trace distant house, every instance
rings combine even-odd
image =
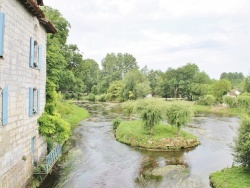
[[[241,94],[240,93],[238,90],[232,90],[228,92],[227,95],[227,96],[236,97]]]
[[[33,163],[34,156],[40,156],[46,153],[46,143],[44,138],[39,135],[37,120],[44,109],[45,103],[46,67],[46,37],[47,33],[56,33],[55,27],[45,18],[44,14],[40,8],[43,4],[43,0],[0,0],[0,94],[0,184],[0,188],[21,188],[25,186],[33,171]]]

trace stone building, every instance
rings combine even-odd
[[[43,4],[43,0],[0,0],[0,95],[0,184],[0,188],[14,188],[25,187],[33,171],[33,156],[40,156],[46,154],[46,143],[44,138],[39,135],[37,120],[43,111],[45,104],[46,65],[46,38],[47,33],[56,33],[55,27],[45,18],[44,14],[40,8]]]

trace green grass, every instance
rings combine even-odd
[[[178,139],[177,134],[177,129],[167,125],[162,124],[154,126],[154,130],[152,135],[148,135],[146,131],[144,129],[141,121],[127,121],[121,123],[116,130],[116,139],[121,142],[128,144],[132,146],[140,147],[148,149],[173,150],[184,148],[181,146],[177,146],[173,143],[177,140],[179,141],[177,142],[184,142],[192,140],[193,141],[192,144],[197,145],[199,144],[197,137],[191,134],[184,131],[181,131],[181,135]]]
[[[234,167],[230,168],[224,169],[223,170],[215,172],[210,175],[210,181],[212,184],[214,188],[249,188],[250,186],[250,170],[243,167]]]
[[[71,129],[74,129],[78,124],[81,120],[86,119],[89,115],[88,111],[84,109],[83,108],[76,105],[69,101],[65,101],[61,102],[62,101],[58,102],[57,111],[60,115],[62,119],[69,123],[71,125]]]
[[[216,110],[215,110],[210,106],[196,105],[196,104],[192,107],[194,107],[195,112],[204,113],[213,113],[220,114],[235,115],[240,115],[242,114],[242,110],[241,110],[238,108],[223,108]]]

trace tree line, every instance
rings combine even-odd
[[[250,76],[245,77],[242,73],[236,72],[222,73],[219,80],[212,79],[194,63],[190,63],[178,68],[169,68],[165,71],[159,70],[149,70],[146,66],[140,69],[135,57],[131,54],[127,53],[108,53],[101,62],[101,69],[95,60],[91,59],[84,59],[83,55],[77,45],[73,44],[66,44],[70,28],[70,23],[63,17],[59,11],[49,7],[45,7],[44,9],[47,19],[48,17],[59,31],[53,35],[49,34],[47,38],[47,76],[49,81],[55,83],[56,91],[64,93],[66,98],[80,98],[85,95],[102,95],[102,100],[112,100],[125,101],[131,99],[143,98],[149,94],[167,98],[185,98],[188,100],[197,100],[207,95],[212,95],[217,102],[222,102],[222,98],[225,93],[234,88],[246,93],[250,91]]]

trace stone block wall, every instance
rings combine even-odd
[[[5,14],[4,48],[3,57],[0,57],[0,87],[2,88],[8,85],[8,123],[5,127],[0,124],[0,188],[14,188],[25,187],[27,180],[31,177],[33,168],[32,165],[31,139],[34,138],[34,156],[46,155],[46,143],[44,138],[39,135],[37,120],[42,113],[45,105],[46,64],[46,30],[39,22],[37,18],[30,13],[18,0],[0,0],[0,12]],[[34,38],[37,42],[43,46],[42,57],[43,61],[41,70],[38,70],[29,66],[30,45],[30,37]],[[34,117],[29,117],[29,87],[37,87],[40,91],[40,113],[33,116]]]

